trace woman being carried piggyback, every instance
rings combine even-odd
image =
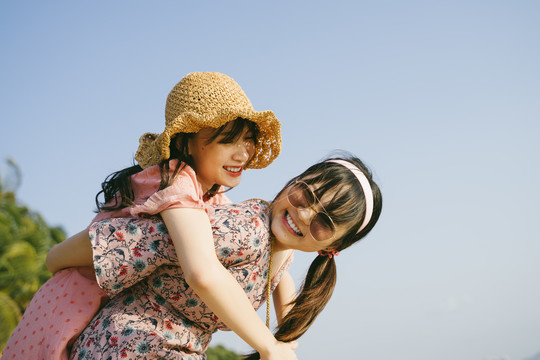
[[[280,124],[272,111],[256,112],[241,87],[230,77],[219,73],[191,73],[183,78],[171,91],[167,99],[165,115],[167,124],[161,134],[143,134],[135,158],[139,164],[114,173],[108,177],[96,199],[99,211],[93,222],[119,217],[145,216],[159,214],[170,228],[179,227],[172,239],[180,260],[187,256],[198,261],[186,261],[182,263],[188,282],[227,324],[254,347],[268,349],[269,353],[281,354],[286,358],[295,358],[290,345],[278,343],[253,310],[242,289],[217,260],[214,250],[211,229],[207,213],[210,205],[231,203],[222,191],[222,187],[233,187],[239,185],[243,169],[267,167],[279,154],[281,146]],[[96,283],[92,269],[82,268],[59,271],[36,294],[6,346],[2,358],[53,359],[66,359],[71,345],[107,298]],[[85,249],[73,246],[68,256],[83,256]],[[69,244],[79,237],[87,237],[88,231],[84,231],[65,241]],[[237,310],[247,315],[248,322],[237,321]],[[217,295],[228,291],[232,296],[224,300]],[[98,196],[104,194],[104,203],[99,203]],[[60,262],[53,271],[65,268]],[[56,247],[50,251],[54,255],[58,251]],[[212,283],[206,282],[205,278],[212,278]]]

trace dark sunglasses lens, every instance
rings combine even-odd
[[[310,226],[310,231],[313,237],[317,240],[321,241],[330,239],[334,234],[334,227],[330,218],[327,214],[320,212],[312,219]]]
[[[314,203],[314,196],[312,192],[306,184],[300,182],[293,185],[290,189],[288,193],[288,197],[289,201],[294,207],[299,208],[306,208],[310,206]]]

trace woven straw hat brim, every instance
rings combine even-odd
[[[169,148],[172,137],[179,133],[195,133],[206,127],[210,127],[217,128],[239,117],[250,120],[258,125],[259,131],[255,153],[252,159],[246,168],[257,169],[265,168],[279,156],[281,149],[281,126],[279,121],[271,110],[263,111],[258,111],[247,109],[221,109],[216,114],[210,115],[202,115],[191,112],[184,112],[178,116],[166,126],[165,130],[160,134],[147,133],[141,136],[139,141],[140,145],[135,157],[141,167],[146,168],[169,158],[170,154]]]

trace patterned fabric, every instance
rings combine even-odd
[[[98,283],[112,298],[85,330],[74,345],[71,359],[206,359],[204,353],[211,339],[211,334],[219,329],[228,330],[185,282],[182,270],[176,263],[176,254],[165,227],[159,218],[143,219],[111,219],[92,226],[90,232],[94,250],[94,263]],[[266,213],[267,205],[259,200],[251,200],[240,204],[215,207],[211,220],[218,259],[231,273],[244,289],[254,308],[258,309],[266,299],[265,289],[270,257],[269,219]],[[272,280],[272,292],[292,262],[292,255],[281,267]]]
[[[57,273],[43,285],[33,298],[20,322],[11,335],[4,350],[2,359],[26,359],[67,360],[70,346],[100,308],[100,304],[105,302],[109,299],[97,285],[93,269],[89,267],[67,269]],[[167,208],[177,208],[181,207],[200,208],[211,214],[213,208],[209,205],[227,204],[231,202],[222,192],[203,203],[201,186],[197,181],[195,172],[191,167],[185,166],[169,187],[158,191],[161,180],[159,166],[153,166],[131,176],[131,181],[135,197],[135,205],[114,211],[100,211],[92,222],[100,221],[114,217],[128,217],[140,214],[156,214]],[[169,160],[170,176],[172,176],[178,160]]]

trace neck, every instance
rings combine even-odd
[[[276,237],[272,234],[271,235],[272,247],[274,254],[280,252],[285,251],[291,249],[285,246],[284,246],[277,241]]]
[[[198,177],[197,176],[197,180],[201,186],[203,193],[204,194],[205,194],[210,190],[213,185],[209,185],[205,183]]]

